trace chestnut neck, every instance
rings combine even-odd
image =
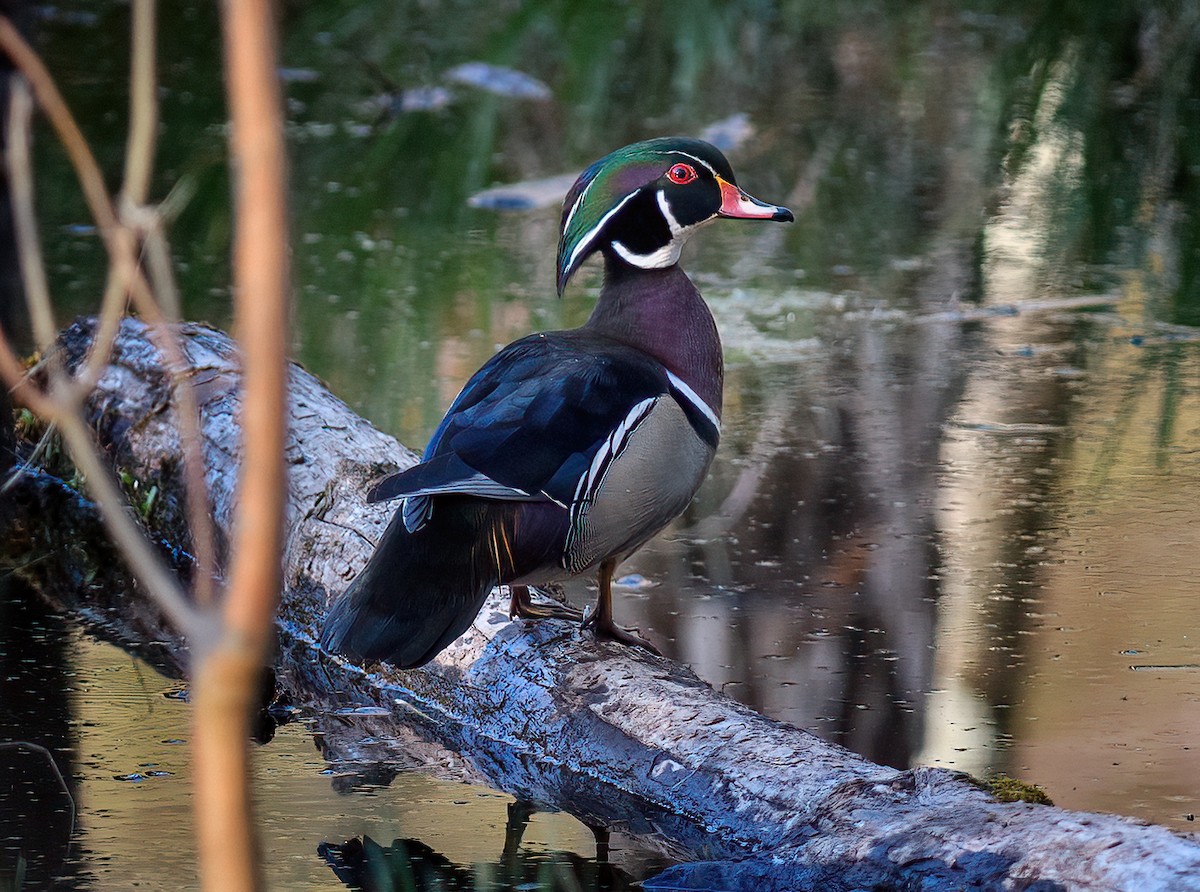
[[[720,338],[710,310],[685,272],[676,264],[660,269],[641,269],[630,264],[607,247],[602,249],[605,261],[605,280],[596,306],[584,327],[639,349],[653,357],[686,383],[720,418],[723,386],[723,359]]]

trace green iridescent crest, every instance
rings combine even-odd
[[[648,140],[623,147],[596,161],[582,173],[564,200],[557,264],[557,290],[561,295],[570,278],[587,257],[602,246],[600,236],[607,222],[641,189],[657,180],[674,164],[683,159],[698,162],[733,183],[733,174],[724,158],[716,148],[701,140],[682,137],[669,137]]]

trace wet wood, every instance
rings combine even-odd
[[[469,633],[425,669],[403,672],[325,657],[315,647],[327,601],[341,591],[365,561],[393,506],[366,505],[363,495],[374,481],[415,461],[411,452],[358,417],[305,371],[292,371],[287,526],[277,676],[296,704],[313,713],[327,759],[349,772],[418,764],[486,782],[526,799],[570,811],[586,821],[657,839],[676,857],[689,862],[647,883],[647,888],[843,889],[872,888],[1008,888],[1170,890],[1198,887],[1200,846],[1194,838],[1132,820],[1027,804],[998,802],[963,775],[939,769],[893,771],[801,730],[767,718],[713,690],[679,663],[594,639],[564,621],[509,622],[504,598],[494,593]],[[24,547],[54,553],[27,568],[45,591],[163,665],[179,666],[186,649],[137,590],[127,585],[88,523],[88,503],[50,477],[33,475],[17,490]],[[89,407],[97,432],[116,465],[144,492],[156,485],[162,495],[148,512],[148,523],[164,543],[185,544],[180,505],[179,442],[166,376],[140,322],[126,321],[111,366]],[[228,537],[238,462],[239,370],[232,341],[212,329],[188,325],[183,331],[202,410],[201,428],[214,514],[222,536]],[[64,334],[63,345],[72,362],[83,354],[91,328],[81,322]]]

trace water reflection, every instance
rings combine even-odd
[[[71,795],[35,750],[0,745],[0,882],[23,869],[24,889],[124,890],[137,886],[159,888],[167,876],[177,888],[197,888],[187,749],[189,706],[177,683],[111,645],[95,642],[42,607],[23,590],[19,599],[2,603],[16,644],[5,637],[0,741],[37,740],[53,751]],[[555,882],[579,881],[584,889],[626,888],[630,876],[644,877],[671,863],[626,836],[614,834],[611,842],[566,814],[538,812],[484,786],[462,782],[467,775],[453,769],[454,755],[442,751],[423,774],[366,766],[354,776],[344,768],[334,776],[316,745],[320,725],[307,721],[280,726],[271,742],[254,750],[253,766],[267,886],[274,889],[334,888],[337,884],[317,846],[323,841],[403,838],[410,852],[438,852],[447,873],[515,883],[545,875]],[[58,650],[59,660],[45,650],[48,645]]]
[[[32,597],[33,593],[8,574],[0,573],[0,886],[7,888],[47,888],[56,881],[59,888],[71,888],[69,863],[79,787],[75,779],[76,747],[71,711],[65,693],[72,683],[64,620]]]
[[[572,852],[551,852],[529,851],[522,847],[522,839],[534,809],[525,802],[509,803],[502,853],[495,863],[458,864],[419,840],[398,838],[385,847],[368,836],[357,837],[340,844],[322,843],[317,849],[338,878],[350,888],[371,892],[398,889],[414,890],[494,890],[498,892],[537,889],[549,892],[620,892],[637,886],[631,875],[608,862],[608,834],[596,829],[596,853],[594,858],[584,858]]]

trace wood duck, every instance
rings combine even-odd
[[[583,172],[564,200],[557,260],[557,290],[560,296],[579,266],[596,251],[605,259],[605,278],[596,307],[582,328],[529,335],[502,349],[469,380],[437,428],[419,464],[382,481],[368,495],[369,502],[403,498],[369,563],[328,613],[320,643],[327,652],[387,661],[402,668],[423,666],[469,627],[490,590],[499,583],[511,586],[511,615],[530,618],[580,613],[532,603],[528,588],[599,568],[597,609],[583,622],[598,636],[652,649],[649,643],[613,623],[611,587],[615,567],[684,511],[704,479],[719,442],[724,360],[712,313],[678,262],[683,243],[700,227],[718,217],[791,222],[791,211],[753,198],[737,186],[730,164],[716,147],[692,138],[659,138],[628,145],[600,159]]]

